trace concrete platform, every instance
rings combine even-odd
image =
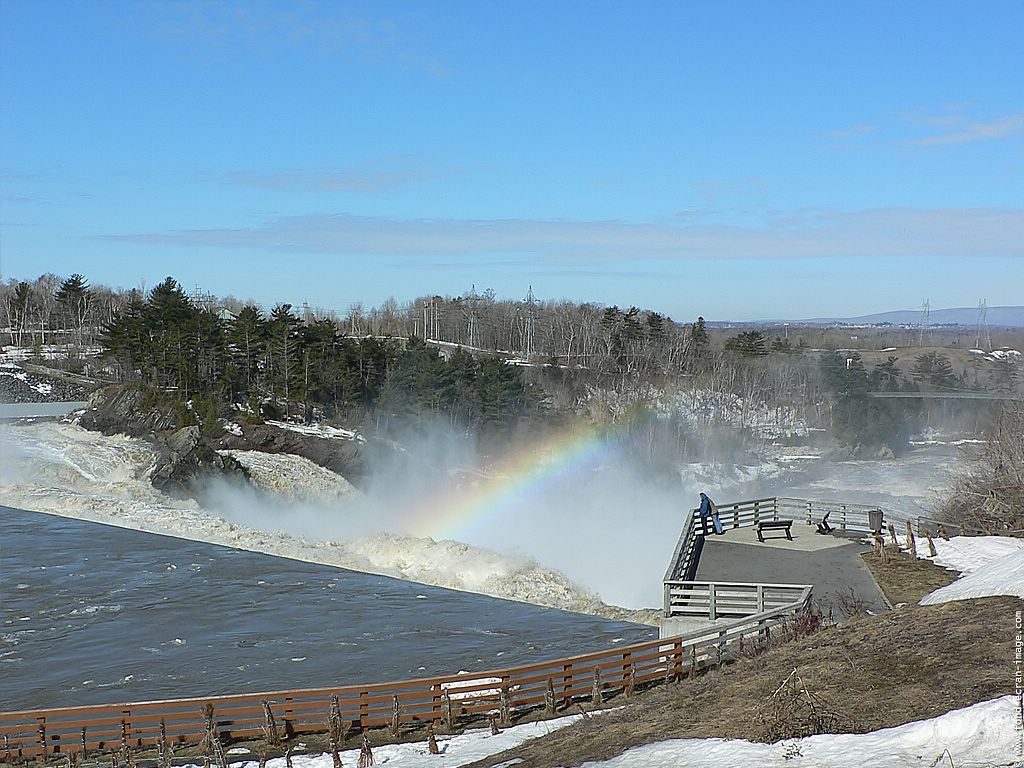
[[[872,548],[856,539],[814,534],[814,528],[802,523],[793,523],[794,542],[779,538],[768,538],[763,544],[758,542],[754,529],[727,529],[724,535],[707,537],[695,578],[699,581],[716,581],[813,584],[813,598],[816,606],[826,612],[832,607],[837,619],[845,618],[837,604],[837,595],[851,592],[867,602],[869,610],[877,613],[888,609],[886,602],[860,555]]]
[[[765,543],[758,542],[756,528],[750,527],[733,529],[727,527],[724,534],[707,536],[709,542],[727,542],[731,544],[748,544],[761,548],[772,547],[784,550],[810,552],[842,546],[863,537],[845,536],[837,533],[828,535],[817,534],[815,527],[804,522],[794,522],[791,528],[792,541],[787,539],[783,530],[768,530],[764,532]]]

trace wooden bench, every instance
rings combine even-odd
[[[788,540],[792,541],[791,528],[793,520],[774,520],[772,521],[763,521],[757,523],[757,535],[758,539],[762,544],[765,540],[763,534],[765,530],[784,530]]]

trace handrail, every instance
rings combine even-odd
[[[833,521],[834,526],[842,532],[858,532],[869,533],[874,530],[871,524],[872,513],[881,515],[880,523],[884,523],[887,512],[878,506],[837,501],[819,501],[789,497],[767,497],[755,499],[717,504],[718,514],[723,527],[736,529],[754,526],[760,522],[779,520],[786,513],[809,524],[827,513],[838,513]],[[678,615],[694,616],[698,614],[715,621],[718,612],[713,601],[709,601],[699,613],[696,609],[698,604],[692,597],[685,605],[673,600],[670,585],[699,584],[692,579],[696,574],[704,542],[703,522],[699,519],[699,510],[695,509],[684,517],[684,524],[663,580],[663,617],[668,618]],[[801,585],[787,585],[797,588]]]
[[[129,703],[0,712],[0,749],[7,763],[21,757],[80,754],[90,751],[199,743],[207,734],[207,720],[220,738],[261,738],[271,726],[268,710],[285,735],[324,731],[332,710],[357,729],[416,723],[443,723],[451,729],[459,718],[498,712],[506,724],[516,712],[543,707],[550,713],[583,697],[591,699],[622,693],[630,696],[636,686],[677,680],[718,664],[735,650],[733,643],[751,635],[763,636],[809,604],[811,587],[806,585],[793,600],[752,615],[683,634],[590,653],[463,675],[451,675],[382,683]]]

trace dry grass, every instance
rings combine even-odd
[[[958,577],[957,573],[938,566],[927,560],[916,560],[909,554],[901,552],[897,553],[891,546],[887,548],[887,563],[883,563],[874,551],[861,555],[882,591],[893,606],[903,603],[909,605],[915,604],[924,596],[955,581]]]
[[[1013,614],[1022,604],[1016,598],[996,597],[924,607],[913,605],[877,616],[861,618],[775,648],[752,660],[741,661],[690,682],[660,687],[637,697],[622,709],[582,721],[545,737],[471,765],[482,768],[520,757],[522,767],[575,766],[590,760],[608,759],[633,746],[673,738],[700,737],[757,738],[758,718],[766,702],[795,669],[808,690],[840,711],[856,715],[842,725],[849,731],[863,732],[926,718],[1012,692]]]

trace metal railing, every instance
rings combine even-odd
[[[756,589],[786,589],[791,593],[810,588],[805,585],[755,584],[738,585],[695,581],[705,537],[698,509],[692,509],[684,518],[684,524],[664,578],[663,617],[668,618],[676,616],[701,617],[716,621],[721,616],[745,615],[737,612],[738,606],[756,613]],[[723,528],[736,529],[755,526],[759,523],[788,519],[810,525],[819,521],[828,513],[831,526],[842,533],[872,533],[875,524],[882,528],[893,514],[877,506],[834,501],[811,500],[787,497],[767,497],[716,505]],[[735,593],[742,588],[755,595],[753,604],[749,594],[741,601]],[[717,594],[721,590],[730,597],[724,602],[718,601]],[[726,608],[724,614],[719,605]]]
[[[813,586],[804,585],[718,582],[671,580],[664,583],[665,602],[668,607],[667,616],[686,616],[706,618],[713,621],[725,618],[741,618],[788,606],[807,603]]]

